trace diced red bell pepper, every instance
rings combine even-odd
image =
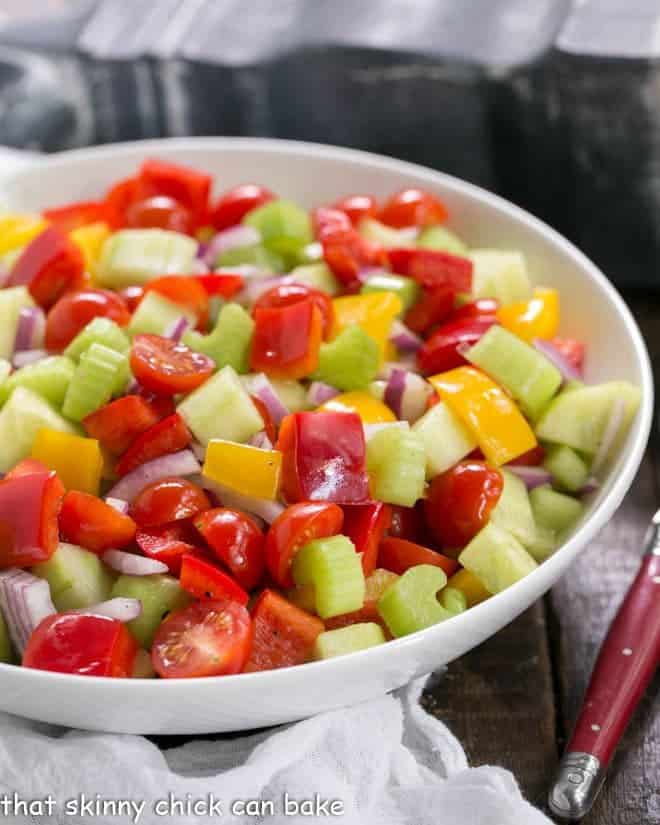
[[[365,577],[369,576],[377,566],[378,548],[382,538],[391,525],[392,517],[392,506],[379,502],[371,502],[367,504],[344,506],[344,522],[342,532],[351,539],[357,552],[361,554],[362,565]]]
[[[407,312],[404,320],[406,325],[415,332],[422,334],[428,332],[431,328],[444,321],[452,312],[455,300],[455,291],[452,286],[441,285],[434,288],[423,289],[421,297]]]
[[[54,472],[46,471],[15,475],[0,481],[0,568],[29,566],[48,560],[56,550],[59,538],[58,517],[64,492],[64,487]]]
[[[276,197],[271,191],[260,185],[247,183],[239,185],[222,194],[212,208],[210,216],[210,222],[217,230],[223,230],[239,224],[247,213],[272,200]]]
[[[136,200],[137,177],[133,177],[123,179],[114,184],[107,193],[103,203],[106,217],[106,221],[112,229],[119,229],[126,225],[126,213],[130,207]]]
[[[212,601],[225,599],[236,602],[244,606],[247,604],[249,597],[247,593],[237,582],[211,562],[203,559],[199,555],[187,554],[181,558],[180,581],[181,587],[195,597],[203,601]]]
[[[86,417],[82,423],[88,435],[98,440],[111,454],[118,455],[126,451],[136,438],[158,422],[161,418],[152,405],[143,397],[136,395],[127,395],[105,405]]]
[[[244,279],[240,274],[222,273],[212,273],[194,276],[203,287],[209,297],[219,296],[226,299],[230,299],[244,287]]]
[[[208,323],[209,315],[209,297],[202,284],[200,284],[197,277],[192,275],[177,275],[169,274],[150,281],[144,288],[144,294],[154,291],[163,297],[189,311],[196,317],[196,325],[198,330],[205,331]]]
[[[76,229],[93,223],[105,221],[106,217],[104,203],[97,201],[82,201],[43,211],[43,216],[49,223],[53,224],[64,232],[69,233]]]
[[[174,413],[151,427],[136,438],[122,456],[116,467],[117,474],[122,477],[140,465],[165,455],[177,452],[186,448],[192,441],[192,436],[181,416]]]
[[[408,188],[392,194],[383,206],[378,215],[378,219],[385,224],[398,228],[414,226],[424,226],[444,223],[448,217],[448,211],[444,204],[433,194],[424,190],[413,188]]]
[[[476,320],[450,321],[438,328],[429,338],[417,352],[417,363],[420,371],[426,375],[430,375],[447,371],[467,363],[460,350],[464,347],[469,347],[477,343],[487,330],[496,323],[496,319],[489,317],[484,317]]]
[[[323,337],[323,316],[314,298],[310,297],[293,304],[277,308],[258,308],[255,312],[255,326],[250,358],[251,368],[256,372],[262,371],[273,377],[291,379],[298,379],[308,376],[317,368],[319,352]]]
[[[387,266],[387,255],[385,250],[380,246],[363,238],[351,225],[348,229],[338,229],[334,227],[324,228],[319,232],[319,239],[323,249],[323,255],[325,262],[339,280],[350,289],[358,287],[360,271],[366,268]]]
[[[321,411],[296,413],[286,417],[281,424],[277,448],[283,453],[282,474],[282,491],[288,502],[311,501],[327,501],[343,504],[365,503],[369,498],[369,491],[364,433],[360,417],[355,413]]]
[[[268,670],[301,664],[308,660],[316,638],[324,631],[324,625],[321,620],[292,604],[273,590],[264,590],[254,605],[251,612],[254,628],[254,636],[251,652],[243,671],[250,672]]]
[[[462,305],[454,310],[451,315],[449,320],[453,322],[482,319],[488,317],[496,318],[500,305],[498,300],[493,298],[482,298]]]
[[[23,666],[37,669],[82,675],[126,678],[131,676],[138,647],[137,642],[122,622],[104,616],[70,613],[50,615],[42,620],[29,639],[22,661]]]
[[[196,535],[189,521],[180,521],[171,524],[143,529],[138,527],[136,534],[136,543],[146,556],[166,564],[172,574],[178,576],[180,572],[182,559],[185,554],[201,555],[203,551],[195,545]]]
[[[426,539],[427,535],[426,524],[421,500],[413,508],[396,505],[392,505],[392,516],[391,525],[388,531],[388,535],[396,538],[400,538],[417,543],[423,543]]]
[[[56,226],[49,226],[28,244],[13,266],[7,282],[8,286],[26,285],[35,301],[44,308],[48,309],[68,290],[79,288],[85,285],[85,268],[83,255],[78,245]]]
[[[63,539],[96,553],[101,553],[108,549],[126,547],[135,538],[136,526],[132,518],[120,512],[102,500],[94,496],[80,491],[71,490],[65,495],[59,517],[59,528]]]
[[[22,460],[16,466],[5,475],[5,480],[38,473],[48,473],[52,471],[45,464],[38,460],[30,457]]]
[[[164,195],[177,201],[190,211],[194,226],[201,226],[208,220],[209,208],[209,198],[212,182],[211,176],[194,169],[177,164],[154,159],[149,159],[144,162],[139,172],[137,180],[138,201],[158,195]]]
[[[388,249],[388,256],[392,270],[398,274],[414,278],[422,287],[429,288],[440,286],[449,286],[458,292],[470,292],[472,287],[473,264],[470,259],[455,255],[448,252],[411,247]]]
[[[378,559],[378,566],[400,575],[410,568],[419,565],[426,564],[440,567],[449,578],[459,567],[458,562],[424,546],[399,538],[387,537],[380,544]]]

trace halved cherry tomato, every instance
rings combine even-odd
[[[366,504],[344,506],[344,521],[342,532],[351,539],[357,552],[361,554],[362,565],[365,577],[370,575],[377,566],[378,554],[378,547],[385,532],[389,529],[392,519],[392,506],[379,502],[371,502]]]
[[[429,289],[423,289],[421,298],[407,311],[404,322],[412,330],[418,333],[426,333],[433,327],[442,322],[452,313],[455,300],[455,291],[453,287],[444,285]]]
[[[61,352],[94,317],[104,317],[113,320],[120,326],[126,326],[130,321],[131,315],[123,299],[113,291],[102,289],[87,289],[76,292],[71,292],[61,297],[48,313],[45,335],[45,345],[49,351]]]
[[[95,201],[83,201],[56,208],[42,211],[43,216],[49,223],[54,225],[64,232],[69,233],[82,226],[105,221],[105,210],[103,202]]]
[[[375,217],[378,211],[378,204],[376,199],[369,195],[354,195],[343,198],[334,204],[334,208],[345,212],[348,216],[352,224],[357,227],[362,219],[366,217]]]
[[[240,274],[222,273],[210,273],[192,276],[202,285],[209,297],[218,296],[227,299],[231,298],[243,288],[244,284],[244,279]]]
[[[482,462],[466,460],[458,463],[454,468],[433,478],[424,506],[427,523],[434,537],[447,552],[462,549],[486,524],[494,507],[500,498],[503,487],[503,476],[498,470]]]
[[[132,675],[134,661],[138,648],[137,643],[124,624],[118,620],[98,615],[70,613],[50,615],[41,621],[29,639],[22,661],[23,666],[43,670],[82,675],[126,678]]]
[[[117,465],[116,470],[119,476],[124,476],[140,465],[164,455],[174,453],[186,448],[192,442],[192,436],[184,421],[179,414],[175,413],[158,422],[138,436],[122,456]]]
[[[30,242],[13,265],[6,286],[26,285],[35,301],[41,306],[48,309],[67,291],[81,288],[85,283],[83,254],[78,245],[56,226],[50,226]]]
[[[277,430],[271,414],[266,405],[257,395],[251,395],[250,397],[257,409],[263,420],[266,434],[271,443],[274,444],[277,438]]]
[[[105,405],[86,417],[82,423],[88,435],[96,439],[110,452],[116,455],[123,453],[137,437],[158,422],[160,417],[153,405],[144,398],[137,395],[127,395]]]
[[[125,213],[125,225],[130,228],[156,228],[186,234],[191,234],[194,228],[193,218],[189,209],[173,198],[163,195],[157,195],[130,204]]]
[[[419,543],[425,541],[427,534],[422,502],[420,501],[413,508],[396,505],[392,505],[392,518],[391,525],[388,531],[388,535],[397,538],[405,539],[409,541]]]
[[[462,305],[454,310],[449,320],[455,322],[469,320],[480,320],[484,318],[496,318],[498,310],[500,306],[499,301],[493,298],[482,298]]]
[[[252,314],[256,318],[256,312],[260,309],[281,308],[290,306],[306,299],[311,298],[321,312],[323,321],[323,336],[326,340],[332,331],[334,320],[334,312],[331,297],[326,293],[303,284],[291,283],[276,286],[266,291],[258,298],[253,307]]]
[[[161,624],[154,638],[151,655],[154,668],[162,678],[187,678],[235,674],[242,669],[248,657],[253,637],[252,621],[246,608],[234,601],[216,600],[217,601],[196,602],[181,610],[173,613]]]
[[[311,212],[312,226],[315,238],[320,242],[327,236],[344,231],[349,231],[353,228],[349,217],[343,210],[333,207],[318,207]]]
[[[209,299],[206,291],[199,281],[196,276],[176,275],[168,275],[150,281],[144,288],[144,294],[154,291],[171,301],[194,313],[197,319],[197,328],[204,331],[207,325],[209,316]]]
[[[123,289],[118,293],[125,303],[131,313],[135,311],[139,305],[144,295],[144,289],[142,286],[134,285]]]
[[[255,326],[250,355],[250,366],[256,372],[262,371],[273,377],[291,379],[299,379],[307,376],[316,370],[323,331],[323,317],[315,299],[310,296],[288,306],[277,308],[259,308],[254,312]]]
[[[429,289],[433,289],[442,286],[449,286],[458,292],[470,292],[472,288],[473,263],[470,259],[442,251],[412,247],[388,249],[388,256],[392,270],[399,274],[411,277],[423,287]]]
[[[448,212],[445,206],[437,197],[426,191],[414,188],[409,188],[400,191],[391,196],[382,207],[378,216],[380,221],[392,227],[400,228],[444,223],[448,217]]]
[[[376,267],[384,267],[387,263],[387,255],[384,249],[380,246],[363,238],[351,225],[349,229],[323,229],[319,235],[323,251],[324,260],[335,276],[349,289],[354,290],[360,285],[359,275],[362,269]]]
[[[133,340],[130,357],[131,370],[139,383],[148,390],[157,394],[169,396],[190,392],[198,387],[208,379],[215,369],[215,364],[212,359],[205,355],[192,350],[184,344],[160,336],[143,334],[136,336]]]
[[[142,527],[152,527],[190,518],[210,508],[211,504],[206,494],[202,488],[190,481],[176,477],[166,477],[150,484],[141,491],[133,502],[131,508],[131,517]]]
[[[179,521],[174,523],[146,529],[138,528],[136,534],[136,542],[145,555],[166,564],[172,574],[178,576],[180,571],[182,558],[187,554],[202,554],[201,549],[196,546],[195,541],[197,537],[191,524],[187,521]]]
[[[459,567],[458,562],[431,549],[407,540],[391,537],[387,537],[381,542],[378,554],[378,566],[395,573],[401,575],[411,567],[424,564],[438,566],[450,577]]]
[[[136,526],[132,518],[121,513],[101,499],[83,492],[71,490],[65,495],[59,517],[59,528],[63,539],[93,552],[100,553],[111,548],[121,548],[126,546],[135,538]]]
[[[182,557],[180,575],[180,584],[182,588],[198,599],[205,601],[214,601],[220,599],[226,599],[245,606],[249,598],[248,593],[241,588],[236,581],[211,562],[204,559],[197,555],[187,554]]]
[[[211,176],[190,167],[154,159],[148,159],[142,165],[138,174],[136,187],[137,201],[157,196],[165,196],[175,201],[189,212],[193,229],[203,225],[208,219],[209,198],[212,181]]]
[[[244,589],[250,591],[259,584],[265,571],[265,537],[253,519],[242,512],[226,508],[214,508],[202,513],[193,520],[195,526],[219,560],[226,566],[232,575]]]
[[[265,546],[266,564],[271,575],[277,584],[282,587],[293,587],[293,582],[290,569],[295,554],[306,544],[314,539],[332,536],[341,533],[344,517],[342,509],[335,504],[324,502],[303,502],[289,507],[274,520],[267,534]]]
[[[228,228],[240,223],[246,214],[256,208],[272,200],[276,197],[271,191],[260,185],[247,183],[237,186],[224,193],[220,197],[211,210],[210,221],[216,229],[221,230]]]
[[[53,471],[40,472],[31,472],[6,478],[0,482],[0,568],[30,566],[49,559],[56,550],[59,538],[58,517],[65,489]]]
[[[585,353],[585,344],[572,338],[555,337],[550,342],[572,365],[577,371],[581,373],[583,368]]]
[[[417,352],[417,363],[421,372],[426,375],[430,375],[447,371],[466,363],[465,359],[461,353],[461,348],[473,346],[497,320],[486,315],[474,320],[449,321],[441,326],[434,332]]]
[[[515,465],[524,466],[537,466],[542,464],[546,455],[546,450],[542,445],[538,445],[527,452],[508,462],[507,461],[507,466]]]

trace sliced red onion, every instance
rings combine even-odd
[[[280,399],[272,384],[265,374],[259,373],[250,378],[250,392],[262,401],[268,410],[275,425],[278,426],[284,417],[288,415],[290,411],[283,403]]]
[[[209,242],[206,250],[202,259],[209,267],[214,267],[220,255],[227,250],[240,247],[252,246],[261,242],[261,235],[257,229],[251,226],[241,224],[222,231],[215,235]]]
[[[552,480],[552,475],[545,468],[537,466],[515,465],[509,465],[506,469],[520,478],[525,484],[528,490],[534,489],[535,487],[550,483]]]
[[[210,273],[210,268],[204,261],[201,254],[198,257],[194,259],[191,269],[192,273],[201,275]]]
[[[609,417],[605,426],[601,440],[591,466],[591,473],[595,475],[608,458],[611,449],[621,428],[624,419],[625,411],[625,403],[623,399],[619,398],[613,402]]]
[[[48,356],[48,351],[41,349],[30,349],[28,350],[15,351],[12,357],[12,365],[17,369],[37,362]]]
[[[396,428],[408,430],[411,427],[407,421],[399,421],[395,422],[384,422],[368,424],[363,424],[363,427],[366,443],[377,433],[384,429],[391,428]]]
[[[406,388],[406,373],[405,369],[395,368],[391,371],[386,383],[384,395],[384,401],[394,413],[399,420],[402,416],[403,395]]]
[[[560,372],[565,383],[576,380],[582,380],[582,373],[575,368],[568,360],[551,342],[536,337],[533,341],[534,347],[554,364]]]
[[[192,327],[192,324],[188,317],[182,316],[173,321],[166,329],[163,336],[172,340],[172,341],[179,342],[186,331]]]
[[[206,456],[206,446],[198,442],[193,442],[190,447],[195,457],[199,462],[204,463]]]
[[[106,496],[104,502],[110,506],[118,512],[122,514],[127,515],[129,510],[129,502],[122,499]]]
[[[223,506],[243,511],[256,516],[270,524],[284,511],[285,507],[280,502],[252,497],[239,493],[204,476],[203,475],[201,483],[204,488],[209,490],[221,502]]]
[[[127,575],[143,576],[162,573],[166,573],[168,569],[167,565],[157,560],[119,550],[111,549],[103,552],[102,559],[105,564],[114,570]]]
[[[423,343],[422,339],[415,333],[409,329],[401,321],[394,321],[390,332],[389,339],[400,351],[404,352],[413,353],[420,349]]]
[[[385,388],[384,401],[400,420],[405,420],[412,424],[422,416],[426,409],[426,403],[432,392],[431,386],[420,376],[414,373],[398,367],[394,367],[389,374]]]
[[[122,597],[118,597],[86,607],[76,609],[71,611],[79,614],[90,615],[96,615],[118,620],[122,622],[129,622],[139,617],[142,612],[142,604],[140,600],[132,598]]]
[[[594,476],[590,476],[587,480],[583,486],[579,491],[579,495],[586,495],[592,493],[596,491],[600,488],[600,483]]]
[[[130,503],[146,486],[167,476],[189,476],[200,472],[201,467],[191,450],[188,449],[165,455],[141,465],[118,481],[107,494],[112,498],[124,499]]]
[[[310,384],[307,393],[307,400],[310,406],[315,407],[319,406],[341,394],[340,390],[323,382],[315,381]]]
[[[52,601],[48,582],[25,571],[13,568],[0,572],[0,606],[12,641],[17,651],[22,654],[33,631],[43,619],[56,612]]]
[[[262,430],[257,433],[250,438],[249,444],[254,447],[261,449],[271,450],[273,449],[273,445],[265,430]]]
[[[31,350],[42,349],[44,342],[46,321],[44,311],[39,307],[24,307],[20,311],[14,345],[14,352],[21,352]]]

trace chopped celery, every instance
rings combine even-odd
[[[490,516],[491,522],[510,533],[525,547],[529,546],[534,541],[536,533],[536,527],[527,489],[525,483],[517,476],[504,468],[500,468],[504,483],[501,495]]]
[[[115,582],[110,595],[112,598],[121,597],[138,599],[143,607],[139,617],[129,622],[127,626],[140,645],[146,649],[150,648],[157,629],[169,613],[182,609],[188,605],[190,597],[180,586],[176,578],[165,573],[145,576],[121,575]]]
[[[333,296],[339,294],[341,290],[341,286],[327,265],[322,262],[298,266],[291,270],[287,277],[293,282],[304,284]]]
[[[144,284],[154,278],[169,274],[191,272],[198,246],[196,241],[181,233],[157,229],[124,229],[112,235],[105,241],[97,268],[96,279],[99,285],[116,289],[139,284]]]
[[[372,495],[376,500],[408,507],[412,507],[424,494],[426,458],[423,442],[418,434],[411,430],[393,426],[379,431],[367,442],[367,465],[370,477]]]
[[[550,556],[554,552],[558,545],[558,539],[556,533],[552,530],[537,524],[533,542],[525,548],[536,561],[540,563]]]
[[[514,399],[519,402],[524,413],[533,420],[537,417],[560,388],[562,381],[562,374],[545,356],[515,335],[498,325],[494,325],[465,354],[466,359],[489,375],[509,392]]]
[[[445,227],[434,225],[425,228],[421,231],[417,239],[417,246],[420,247],[440,251],[445,251],[455,255],[464,256],[468,253],[468,248],[464,242],[454,233]]]
[[[61,406],[75,369],[74,361],[64,356],[50,356],[17,370],[0,385],[0,403],[4,403],[17,386],[21,386],[32,390],[55,406]]]
[[[585,484],[589,475],[589,467],[582,457],[573,449],[564,445],[554,445],[549,448],[543,465],[552,475],[556,486],[569,492],[578,492]]]
[[[549,485],[543,485],[532,490],[529,495],[534,516],[537,523],[540,527],[560,533],[571,527],[581,517],[583,510],[583,505],[579,500],[553,490]]]
[[[179,405],[177,411],[184,419],[198,441],[205,445],[213,438],[242,443],[247,441],[265,426],[262,417],[232,367],[227,365],[188,396]]]
[[[312,654],[315,659],[326,659],[359,651],[382,644],[386,641],[381,625],[374,623],[358,623],[352,625],[323,632],[316,639]]]
[[[468,254],[474,265],[472,293],[474,298],[492,297],[497,299],[503,304],[526,300],[531,297],[531,286],[527,271],[525,259],[521,252],[513,251],[507,251],[496,249],[477,249]]]
[[[471,541],[459,556],[460,564],[478,578],[490,593],[495,594],[505,589],[536,569],[537,563],[513,535],[490,521]]]
[[[312,584],[314,587],[316,611],[321,618],[328,618],[357,610],[363,606],[365,594],[365,581],[360,556],[355,551],[353,544],[346,536],[337,535],[332,537],[314,540],[305,545],[295,556],[292,566],[292,574],[296,585],[305,585]]]
[[[97,343],[122,354],[128,353],[130,346],[129,338],[116,323],[108,318],[96,317],[90,321],[72,341],[63,354],[77,362],[80,357],[92,344]]]
[[[267,249],[261,245],[249,245],[251,246],[237,247],[228,249],[221,253],[216,262],[216,267],[231,267],[244,265],[248,265],[257,267],[261,270],[271,272],[282,272],[285,268],[285,264],[283,258],[279,255]]]
[[[401,301],[402,305],[402,313],[404,312],[417,302],[420,294],[420,286],[411,278],[397,275],[384,271],[369,276],[361,289],[361,293],[365,294],[375,292],[391,292],[397,295]]]
[[[364,388],[373,380],[378,372],[380,356],[377,344],[357,323],[347,327],[333,340],[321,345],[319,356],[319,365],[313,379],[324,382],[343,390],[356,390]]]
[[[367,240],[386,248],[406,247],[411,245],[410,237],[407,233],[384,224],[374,218],[366,217],[360,221],[358,228],[359,234]]]
[[[426,456],[426,478],[430,479],[446,471],[476,448],[477,444],[470,432],[461,421],[444,402],[439,402],[429,409],[413,426],[413,430],[420,437],[423,444]]]
[[[101,344],[93,343],[81,356],[66,393],[62,408],[63,415],[75,421],[80,421],[110,400],[120,382],[126,382],[128,357]]]
[[[292,264],[295,263],[302,249],[313,241],[311,223],[308,212],[295,203],[287,200],[273,200],[260,206],[246,214],[242,223],[252,226],[260,233],[264,246],[269,250],[281,256]]]
[[[447,576],[438,566],[422,564],[409,568],[399,579],[388,588],[378,601],[378,611],[393,636],[400,637],[413,633],[443,621],[465,609],[465,599],[455,595],[460,591],[454,591],[443,605],[439,597],[447,582]]]
[[[180,317],[186,317],[193,327],[196,322],[195,314],[181,305],[166,298],[154,291],[149,291],[144,297],[134,312],[127,331],[132,336],[140,334],[151,334],[163,336]]]
[[[9,359],[13,353],[20,313],[22,309],[34,306],[34,302],[26,287],[22,286],[0,289],[0,358]]]
[[[221,308],[214,330],[206,336],[194,331],[189,331],[184,334],[183,340],[190,348],[207,355],[213,359],[218,369],[228,365],[234,368],[240,374],[248,372],[250,347],[254,328],[254,321],[246,311],[239,305],[235,303],[228,303]]]
[[[60,611],[82,608],[107,600],[110,596],[114,578],[110,570],[105,566],[97,555],[78,546],[61,542],[51,559],[33,566],[32,571],[35,575],[48,581],[54,605]]]
[[[467,609],[467,599],[464,593],[459,589],[450,586],[448,581],[447,586],[441,590],[438,596],[439,603],[450,613],[454,615],[463,612]]]

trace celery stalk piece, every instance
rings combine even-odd
[[[381,501],[408,507],[412,507],[424,494],[426,458],[423,442],[416,432],[399,427],[388,427],[379,431],[367,441],[367,467],[370,474],[372,497]]]
[[[408,569],[397,581],[388,588],[378,601],[377,609],[393,636],[400,637],[413,633],[450,618],[465,609],[465,600],[456,595],[457,591],[452,588],[453,592],[441,600],[440,596],[447,583],[447,577],[441,569],[433,565],[418,565]]]
[[[527,300],[531,297],[531,285],[527,271],[525,258],[520,252],[495,249],[477,249],[468,254],[474,265],[472,294],[474,298],[492,297],[498,299],[503,304]]]
[[[454,233],[445,227],[436,225],[429,226],[422,230],[417,239],[417,246],[433,250],[442,251],[461,256],[465,256],[468,252],[468,248],[464,242]]]
[[[264,427],[262,417],[241,382],[235,370],[230,366],[226,366],[184,399],[179,405],[177,410],[200,443],[206,445],[213,438],[244,443]]]
[[[365,217],[360,222],[358,228],[359,234],[367,240],[380,245],[385,248],[407,247],[412,245],[409,235],[405,232],[391,227],[371,217]]]
[[[228,303],[221,308],[214,330],[207,335],[203,335],[193,330],[186,332],[183,337],[183,341],[191,348],[207,355],[213,359],[218,369],[228,365],[234,368],[240,375],[249,372],[249,361],[250,349],[254,327],[254,321],[246,311],[239,305],[235,303]]]
[[[196,322],[196,317],[195,313],[151,290],[144,297],[134,312],[127,331],[132,336],[140,334],[151,334],[163,336],[176,321],[183,316],[194,326]]]
[[[529,496],[535,520],[538,526],[558,533],[562,533],[572,527],[582,514],[584,508],[580,501],[572,497],[556,491],[546,484],[536,488],[530,492]]]
[[[318,289],[332,296],[338,295],[341,291],[341,285],[325,262],[321,261],[320,262],[297,266],[289,273],[288,277],[292,282],[304,284],[313,288]]]
[[[285,200],[273,200],[248,212],[243,219],[244,224],[254,227],[260,233],[264,246],[269,250],[283,257],[286,264],[295,265],[302,249],[313,241],[311,222],[307,211],[291,201]]]
[[[438,600],[443,607],[453,615],[458,613],[463,612],[467,609],[467,600],[465,594],[459,589],[448,585],[441,590],[438,596]]]
[[[492,594],[498,593],[515,583],[538,567],[536,562],[515,537],[490,521],[471,541],[459,556],[460,564],[478,578],[486,589]]]
[[[97,555],[76,545],[61,542],[51,558],[34,566],[31,570],[35,575],[48,581],[53,602],[58,611],[62,611],[87,607],[108,599],[114,582],[113,574],[103,563]]]
[[[477,443],[470,432],[461,421],[443,401],[431,407],[414,425],[412,429],[420,438],[423,444],[426,456],[426,476],[428,480],[448,470],[477,447]]]
[[[319,364],[313,378],[345,391],[363,389],[374,379],[378,372],[380,357],[377,343],[358,325],[352,325],[345,328],[334,340],[322,344],[319,353]]]
[[[573,449],[564,445],[553,445],[548,449],[544,463],[544,468],[551,473],[556,486],[568,492],[578,492],[585,484],[589,475],[589,467],[582,457]]]
[[[362,294],[366,294],[376,292],[392,292],[398,296],[402,304],[402,314],[413,305],[416,303],[420,295],[420,286],[411,278],[397,275],[384,271],[381,273],[375,273],[367,278],[360,290]]]
[[[9,359],[13,353],[15,339],[21,310],[35,305],[33,299],[25,286],[18,286],[0,290],[0,358]]]
[[[150,649],[154,636],[159,626],[169,613],[185,608],[190,603],[190,597],[180,586],[177,579],[167,574],[156,574],[145,576],[120,575],[113,585],[110,598],[122,597],[139,599],[143,608],[140,616],[128,623],[127,627],[142,647]]]
[[[312,653],[314,659],[326,659],[359,651],[382,644],[386,641],[382,628],[377,623],[357,623],[352,625],[323,632],[316,639]]]
[[[30,389],[52,404],[57,407],[61,406],[75,370],[75,366],[72,360],[64,356],[50,356],[21,368],[9,376],[0,386],[0,404],[7,400],[16,387],[21,386]]]
[[[265,272],[282,272],[285,268],[285,263],[283,257],[260,245],[251,245],[249,246],[235,247],[228,249],[221,253],[216,262],[216,267],[230,267],[246,265],[254,266]]]
[[[125,383],[128,372],[128,357],[95,342],[82,355],[68,387],[62,408],[63,415],[75,421],[80,421],[88,415],[108,402],[120,384]]]
[[[158,229],[125,229],[111,235],[104,243],[97,268],[96,279],[99,285],[116,289],[137,284],[144,284],[154,278],[169,274],[191,272],[198,246],[196,241],[184,234]]]
[[[353,544],[346,536],[338,535],[332,537],[314,540],[303,547],[295,556],[292,566],[292,575],[296,585],[314,585],[316,611],[321,618],[328,618],[357,610],[363,606],[365,595],[365,581],[360,556],[355,551]]]
[[[536,539],[536,527],[528,492],[525,483],[517,476],[504,468],[499,468],[504,482],[500,498],[491,513],[490,519],[492,523],[512,534],[525,547],[529,547]]]
[[[128,353],[130,346],[129,339],[123,330],[113,321],[107,318],[98,317],[91,320],[70,343],[64,352],[65,356],[77,362],[82,354],[94,343],[100,344],[119,353],[124,354]]]

